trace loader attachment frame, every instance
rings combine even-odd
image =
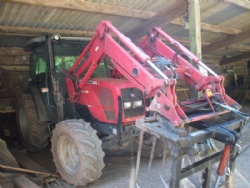
[[[137,157],[135,180],[135,185],[139,173],[141,152],[144,134],[146,133],[154,136],[153,145],[149,162],[149,170],[151,167],[152,161],[154,157],[154,147],[157,139],[162,139],[165,143],[163,157],[163,168],[166,161],[166,153],[169,148],[170,154],[171,166],[167,167],[167,168],[171,169],[171,176],[166,180],[162,180],[164,185],[175,188],[179,188],[181,179],[186,178],[194,173],[202,171],[202,183],[201,187],[206,188],[211,187],[211,178],[212,168],[215,163],[220,162],[220,164],[217,170],[217,180],[214,184],[214,187],[218,187],[218,183],[221,176],[228,172],[226,180],[227,181],[232,178],[231,174],[233,174],[235,165],[236,159],[240,151],[240,147],[238,143],[241,133],[245,126],[248,126],[247,121],[238,119],[233,120],[222,123],[215,126],[200,122],[195,122],[188,125],[197,131],[184,135],[180,135],[174,134],[169,130],[162,126],[163,122],[156,122],[154,118],[146,118],[136,120],[136,127],[140,130],[139,143]],[[223,151],[218,151],[202,159],[183,168],[182,167],[182,162],[184,155],[188,154],[191,147],[200,142],[203,142],[209,139],[213,139],[226,145]],[[226,159],[225,157],[225,151],[229,153]],[[225,165],[222,168],[221,165]]]
[[[202,179],[202,187],[206,188],[210,187],[210,179],[213,165],[218,161],[217,177],[213,187],[218,187],[221,176],[225,174],[226,169],[230,169],[231,173],[233,173],[236,157],[238,156],[240,148],[238,142],[245,129],[250,125],[249,120],[249,115],[243,113],[237,110],[242,107],[227,95],[223,86],[224,78],[218,75],[208,67],[197,57],[177,41],[172,38],[159,28],[156,27],[149,31],[147,36],[138,45],[151,59],[163,57],[169,60],[172,64],[165,63],[166,69],[164,73],[177,79],[177,75],[188,84],[193,86],[197,92],[202,90],[202,94],[201,98],[178,102],[185,113],[189,109],[197,110],[204,105],[210,106],[211,110],[209,113],[187,115],[187,118],[184,120],[186,129],[172,128],[164,118],[158,115],[154,117],[138,119],[135,126],[140,130],[139,145],[138,150],[135,183],[138,175],[140,163],[140,158],[144,133],[146,133],[154,136],[149,164],[149,170],[153,159],[155,143],[158,138],[165,142],[163,158],[163,166],[166,160],[166,150],[170,149],[171,165],[171,175],[168,180],[169,187],[178,188],[180,185],[180,180],[189,176],[195,173],[203,170]],[[182,159],[196,143],[207,141],[213,139],[225,144],[224,149],[200,160],[182,169]],[[231,112],[239,116],[239,118],[214,125],[210,125],[202,121],[218,116]],[[189,62],[190,61],[208,71],[210,75],[204,74]],[[161,177],[164,185],[168,184]],[[230,177],[229,173],[226,177]]]

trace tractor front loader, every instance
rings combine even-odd
[[[223,83],[223,77],[219,76],[209,69],[195,56],[159,28],[154,28],[138,46],[120,32],[108,21],[102,21],[97,27],[95,36],[89,41],[85,38],[62,37],[57,35],[34,39],[26,46],[33,52],[31,58],[31,80],[26,92],[20,99],[17,110],[18,124],[20,138],[25,148],[30,151],[38,151],[44,149],[48,144],[48,137],[51,136],[52,152],[57,169],[63,179],[76,186],[84,185],[95,180],[101,176],[104,165],[103,160],[104,154],[103,150],[121,148],[125,147],[130,143],[136,143],[138,147],[137,174],[141,155],[150,157],[150,165],[154,156],[165,158],[168,149],[173,159],[174,174],[170,179],[170,187],[178,187],[180,179],[185,177],[198,170],[220,160],[220,166],[218,170],[218,177],[223,174],[228,161],[234,161],[237,151],[236,145],[241,133],[242,128],[246,127],[248,117],[238,110],[241,106],[225,94]],[[203,141],[210,138],[215,139],[225,144],[223,154],[219,153],[197,164],[193,164],[185,171],[181,170],[181,163],[183,155],[187,153],[195,143]],[[202,97],[185,101],[178,101],[176,93],[176,85],[179,78],[194,86],[196,90],[203,93]],[[207,124],[205,120],[226,114],[233,110],[240,118],[214,125]],[[202,74],[187,61],[193,61],[209,71],[213,75],[207,76]],[[161,39],[162,37],[172,45],[171,49]],[[72,61],[77,56],[76,60]]]
[[[241,136],[249,125],[249,115],[243,113],[238,110],[242,107],[227,95],[223,85],[225,77],[217,75],[214,71],[209,68],[197,57],[177,41],[172,38],[158,27],[156,27],[149,31],[147,35],[138,45],[163,72],[163,73],[169,77],[165,80],[176,80],[178,77],[190,85],[194,87],[197,92],[202,92],[202,96],[198,98],[185,101],[177,101],[175,91],[175,84],[171,85],[172,90],[168,89],[164,92],[166,96],[172,100],[176,111],[182,122],[176,126],[170,120],[169,116],[155,114],[155,117],[148,117],[136,120],[136,125],[141,131],[139,141],[136,175],[137,178],[140,161],[140,156],[143,140],[144,133],[155,135],[150,158],[149,169],[151,165],[155,148],[154,148],[157,138],[164,140],[165,144],[163,160],[163,165],[166,160],[166,151],[168,148],[173,162],[171,167],[172,175],[169,179],[169,187],[180,187],[180,180],[189,176],[198,171],[204,170],[202,177],[203,179],[202,187],[210,187],[210,181],[212,165],[219,161],[219,165],[217,171],[217,177],[213,187],[218,187],[221,177],[227,171],[227,181],[230,175],[229,172],[234,170],[236,156],[239,154],[240,147],[238,143]],[[189,153],[191,148],[198,143],[209,143],[209,149],[213,149],[214,145],[211,138],[224,144],[224,150],[216,153],[182,169],[182,162],[184,155]],[[169,107],[166,108],[167,103],[162,103],[162,93],[158,91],[154,97],[152,102],[148,110],[160,111],[162,109],[168,111]],[[225,120],[228,112],[234,113],[237,117],[230,120]],[[202,71],[194,67],[190,62],[197,65]]]

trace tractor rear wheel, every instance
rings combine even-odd
[[[17,120],[17,124],[18,132],[21,143],[26,149],[27,151],[32,152],[37,152],[45,149],[47,146],[49,142],[48,137],[49,139],[49,133],[47,125],[47,122],[42,122],[38,120],[38,116],[35,104],[33,98],[31,94],[23,94],[19,99],[17,103],[16,114]]]
[[[67,182],[76,186],[83,186],[90,182],[94,181],[102,175],[102,170],[105,165],[103,161],[104,155],[102,148],[102,144],[101,140],[97,136],[96,131],[87,123],[82,120],[66,120],[57,124],[55,129],[53,131],[53,135],[51,140],[52,148],[51,150],[53,155],[54,162],[58,171],[63,179]]]

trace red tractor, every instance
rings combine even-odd
[[[17,112],[18,126],[21,141],[28,151],[40,151],[48,145],[48,137],[51,136],[52,152],[57,169],[63,179],[76,186],[86,184],[95,180],[100,176],[105,165],[103,161],[104,154],[103,150],[121,148],[126,146],[137,138],[139,131],[133,126],[136,120],[146,117],[157,117],[154,121],[160,122],[171,134],[178,135],[186,134],[185,128],[191,123],[226,113],[229,110],[222,110],[216,103],[224,104],[238,109],[240,105],[225,94],[223,83],[223,77],[217,75],[203,64],[200,60],[158,28],[154,28],[144,40],[137,46],[121,33],[109,21],[102,21],[97,28],[95,36],[89,41],[85,38],[73,37],[62,37],[58,35],[35,38],[27,44],[26,48],[32,51],[31,60],[31,77],[29,86],[18,102]],[[179,102],[176,95],[175,88],[178,76],[189,84],[194,85],[197,91],[203,91],[203,96],[197,99]],[[203,75],[187,61],[190,59],[209,70],[212,76]],[[151,135],[147,135],[142,152],[145,156],[149,156],[152,143]],[[164,150],[161,140],[156,145],[155,155],[161,156]],[[175,47],[171,48],[161,41],[160,35],[165,38]]]

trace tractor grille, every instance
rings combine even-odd
[[[139,89],[135,88],[128,88],[124,89],[121,89],[122,99],[122,103],[127,102],[131,102],[135,101],[142,100],[142,106],[137,107],[133,108],[134,107],[127,109],[123,108],[125,118],[129,118],[143,115],[144,113],[144,98],[142,93]]]

